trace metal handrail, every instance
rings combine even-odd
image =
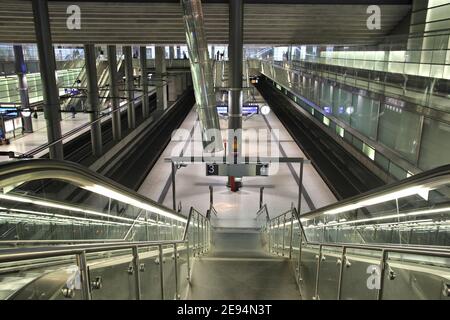
[[[383,296],[386,269],[388,268],[387,262],[389,258],[389,253],[405,254],[437,257],[446,258],[450,258],[450,247],[434,246],[405,245],[387,244],[368,244],[346,243],[338,243],[316,242],[308,241],[296,207],[290,210],[293,218],[297,219],[300,229],[300,242],[298,250],[299,252],[297,260],[298,265],[296,269],[297,277],[297,283],[300,289],[301,272],[302,264],[301,266],[303,247],[308,246],[313,246],[317,247],[318,255],[316,255],[317,263],[315,274],[315,289],[313,299],[319,299],[319,283],[321,267],[321,261],[324,256],[323,248],[335,248],[340,249],[340,258],[337,260],[340,261],[340,271],[338,277],[338,288],[336,294],[337,300],[341,299],[343,276],[344,260],[348,253],[347,249],[354,249],[380,252],[380,260],[379,264],[380,268],[380,286],[377,293],[377,299],[381,300]],[[290,260],[292,258],[293,244],[293,221],[291,218],[290,223],[290,242],[288,246]],[[284,232],[287,224],[285,223],[283,231],[283,236],[282,255],[285,251]],[[280,244],[273,245],[278,254]],[[269,250],[271,250],[270,240],[271,242],[270,228],[269,230]]]
[[[197,240],[197,245],[194,241],[194,257],[196,250],[198,255],[208,250],[208,244],[210,240],[207,234],[209,224],[206,220],[205,216],[191,207],[184,230],[182,239],[178,240],[143,241],[131,242],[123,241],[99,244],[93,243],[74,245],[50,247],[17,248],[0,251],[0,264],[3,263],[23,261],[35,259],[58,258],[65,256],[76,256],[77,265],[80,271],[81,288],[84,299],[91,300],[91,284],[89,281],[89,271],[86,258],[86,253],[95,253],[131,249],[132,251],[132,262],[136,272],[134,273],[135,283],[136,299],[141,299],[139,267],[139,248],[158,247],[160,266],[160,274],[161,296],[164,300],[163,253],[163,246],[173,246],[175,271],[177,270],[178,258],[178,245],[184,244],[186,246],[188,278],[189,280],[191,275],[188,231],[192,217],[195,213],[199,218],[202,217],[201,230],[200,227],[200,219],[197,223],[197,231],[204,233],[203,239],[201,241],[199,232],[192,240]],[[179,299],[179,281],[177,272],[175,272],[174,280],[175,282],[175,298]]]
[[[264,211],[266,214],[266,218],[267,222],[271,221],[268,211],[267,204],[265,204],[257,211],[256,216],[257,219]]]

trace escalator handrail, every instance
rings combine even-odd
[[[337,248],[373,250],[374,251],[380,251],[394,253],[419,254],[429,256],[433,256],[450,257],[450,248],[443,246],[428,246],[408,244],[386,244],[384,243],[380,244],[350,243],[338,242],[334,243],[330,242],[322,242],[308,241],[301,220],[300,222],[300,217],[304,217],[299,215],[296,208],[290,210],[292,214],[298,222],[300,229],[301,245],[308,245],[328,248],[331,247]],[[274,219],[269,220],[273,221]]]
[[[335,209],[372,198],[404,189],[410,187],[418,186],[425,183],[437,180],[442,180],[443,182],[446,180],[450,181],[450,164],[448,164],[429,170],[399,181],[383,186],[374,189],[338,202],[317,209],[301,215],[301,218],[306,218],[311,219],[323,215],[325,211],[327,211]]]
[[[0,163],[0,187],[14,186],[21,183],[35,180],[48,179],[54,179],[68,182],[69,183],[81,187],[98,185],[121,195],[150,207],[153,208],[155,213],[174,219],[182,221],[187,221],[185,216],[158,203],[132,190],[121,185],[114,181],[84,167],[76,163],[62,160],[42,159],[27,159],[29,160],[11,161]]]

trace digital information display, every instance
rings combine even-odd
[[[244,115],[255,114],[259,114],[259,105],[257,104],[247,104],[242,107],[242,114]],[[218,105],[217,107],[217,111],[219,114],[226,115],[228,114],[228,105]]]

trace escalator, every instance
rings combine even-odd
[[[0,294],[3,299],[40,299],[44,300],[75,299],[250,299],[334,300],[450,299],[450,164],[301,215],[293,208],[281,214],[271,214],[265,205],[256,213],[253,228],[220,228],[218,221],[227,217],[214,210],[213,202],[205,215],[193,208],[184,213],[176,212],[77,164],[64,161],[36,159],[0,164],[0,233],[4,238],[0,239]],[[71,202],[51,192],[31,194],[24,182],[49,180],[69,185],[92,194],[83,202]]]

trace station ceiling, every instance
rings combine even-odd
[[[399,1],[377,0],[368,1],[344,0],[337,1],[329,0],[286,0],[276,3],[272,0],[246,0],[244,8],[244,43],[258,45],[311,44],[328,44],[357,45],[376,44],[392,32],[411,11],[410,0]],[[178,44],[185,43],[185,38],[180,1],[168,0],[163,2],[141,1],[129,2],[97,1],[49,1],[49,10],[53,43],[63,44],[82,44],[86,43],[105,44],[109,43],[124,44]],[[0,13],[0,43],[35,43],[35,36],[31,1],[21,0],[1,0]],[[218,0],[203,1],[206,34],[209,43],[228,43],[228,1]],[[81,30],[69,30],[66,25],[67,14],[66,10],[68,5],[78,4],[81,9]],[[369,30],[366,25],[369,15],[366,11],[368,4],[378,4],[381,9],[381,30]]]

